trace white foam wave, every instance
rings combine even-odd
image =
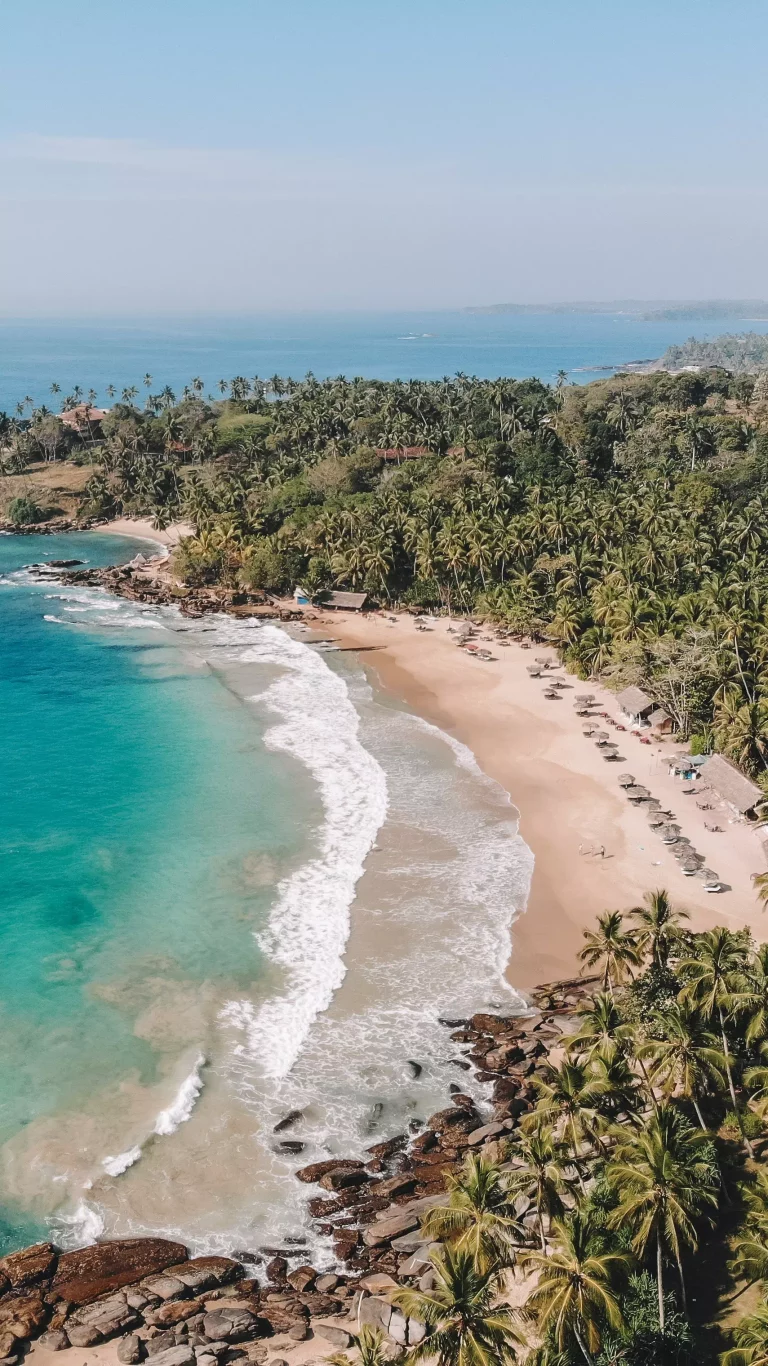
[[[52,614],[44,614],[43,620],[48,622],[65,625],[69,625],[70,623],[63,619]]]
[[[75,1249],[95,1243],[105,1231],[105,1221],[101,1211],[83,1199],[79,1203],[71,1215],[60,1213],[48,1221],[54,1233],[56,1241],[65,1249]]]
[[[122,1174],[141,1159],[142,1153],[141,1145],[137,1145],[116,1156],[108,1156],[103,1159],[101,1164],[106,1174],[115,1177]]]
[[[344,681],[311,648],[273,627],[261,627],[253,647],[238,657],[283,666],[284,672],[258,699],[283,718],[265,734],[265,744],[300,759],[316,780],[324,807],[324,824],[316,834],[318,854],[280,884],[267,931],[259,936],[260,948],[285,971],[285,991],[253,1010],[249,1002],[229,1002],[221,1016],[245,1031],[248,1052],[259,1059],[266,1077],[283,1078],[294,1064],[315,1018],[327,1008],[345,976],[344,953],[350,929],[350,909],[367,855],[386,816],[387,792],[385,772],[358,739],[359,718]]]
[[[164,1136],[174,1134],[181,1124],[188,1122],[204,1084],[200,1073],[206,1062],[206,1057],[201,1053],[197,1058],[193,1069],[181,1084],[174,1100],[168,1108],[160,1111],[156,1118],[153,1134]]]

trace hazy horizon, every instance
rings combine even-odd
[[[0,148],[4,203],[0,233],[0,309],[5,317],[152,316],[316,312],[448,311],[503,302],[746,299],[768,295],[763,164],[767,114],[763,93],[768,11],[754,0],[733,8],[714,0],[618,10],[603,0],[543,0],[535,9],[521,0],[481,0],[469,11],[456,0],[397,1],[363,11],[350,0],[288,0],[278,9],[259,0],[135,1],[130,13],[97,0],[26,0],[3,13],[6,48],[28,59],[7,64]]]

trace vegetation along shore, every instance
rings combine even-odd
[[[333,618],[337,643],[369,647],[383,677],[416,679],[425,714],[450,721],[450,687],[492,709],[474,750],[527,749],[550,736],[528,771],[540,826],[562,820],[564,863],[548,867],[544,831],[529,837],[559,921],[540,919],[534,903],[519,923],[521,939],[563,937],[567,981],[532,990],[530,1013],[446,1021],[459,1075],[448,1108],[372,1150],[367,1161],[335,1159],[298,1171],[329,1249],[328,1269],[305,1266],[288,1230],[284,1249],[233,1249],[232,1259],[191,1259],[179,1245],[139,1239],[61,1255],[46,1245],[4,1259],[0,1321],[7,1366],[41,1333],[32,1355],[73,1345],[86,1355],[116,1337],[121,1361],[157,1356],[159,1366],[237,1359],[305,1363],[338,1349],[371,1366],[398,1353],[450,1363],[695,1363],[728,1351],[727,1366],[756,1366],[767,1357],[768,1189],[764,1167],[768,959],[757,927],[768,890],[760,832],[768,789],[768,398],[759,377],[711,370],[613,377],[584,387],[458,377],[440,383],[234,379],[209,399],[196,379],[183,395],[126,390],[107,413],[74,392],[62,404],[65,418],[38,410],[3,422],[7,529],[135,518],[182,531],[168,559],[98,573],[73,564],[55,571],[150,602],[173,602],[189,617],[222,610],[326,627],[336,590],[365,594],[378,616]],[[685,790],[667,760],[720,754],[754,790],[751,806],[725,816],[692,775]],[[698,858],[688,884],[684,868],[660,863],[687,830],[691,856],[724,850],[714,899]],[[621,720],[617,702],[632,689],[652,710]],[[577,771],[582,753],[590,758],[558,807],[557,774]],[[531,948],[525,986],[553,976]],[[416,641],[407,659],[370,632]],[[618,776],[627,767],[641,792],[622,799]],[[444,681],[418,673],[420,648]],[[502,776],[520,807],[525,838],[528,801]],[[654,834],[657,811],[677,834]],[[572,887],[578,913],[563,910]]]

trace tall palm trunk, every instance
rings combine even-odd
[[[730,1064],[730,1056],[726,1033],[722,1007],[718,1006],[718,1011],[728,1084],[731,1098],[746,1150],[750,1158],[754,1157],[752,1145],[743,1130],[741,1115],[736,1096]]]
[[[546,1242],[543,1227],[543,1215],[541,1197],[540,1191],[537,1191],[536,1203],[538,1224],[539,1234],[542,1253],[546,1255]]]
[[[659,1323],[660,1330],[663,1332],[665,1328],[664,1301],[663,1282],[663,1267],[661,1237],[660,1232],[657,1235],[657,1280]]]
[[[687,1297],[684,1276],[681,1259],[678,1255],[676,1258],[677,1267],[680,1281],[681,1293],[681,1298],[683,1311],[687,1316]]]
[[[594,1366],[593,1358],[592,1358],[580,1333],[578,1328],[574,1327],[575,1336],[580,1349],[585,1359],[589,1366]]]
[[[705,1131],[707,1127],[704,1121],[702,1113],[697,1099],[694,1093],[691,1098],[701,1129]]]

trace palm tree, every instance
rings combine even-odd
[[[700,1152],[707,1135],[692,1128],[679,1111],[665,1103],[651,1118],[645,1128],[622,1143],[606,1171],[606,1179],[619,1195],[621,1202],[609,1217],[609,1226],[633,1229],[633,1250],[642,1258],[651,1244],[655,1243],[659,1317],[660,1329],[664,1329],[663,1259],[665,1250],[672,1255],[677,1265],[685,1308],[685,1284],[682,1265],[682,1247],[695,1248],[698,1240],[697,1225],[707,1206],[717,1206],[716,1188],[707,1163]]]
[[[726,1352],[720,1358],[721,1366],[768,1366],[768,1304],[760,1304],[754,1312],[740,1322],[734,1331],[737,1347]]]
[[[768,906],[768,871],[762,873],[753,875],[753,880],[756,890],[758,899],[762,904],[764,908]]]
[[[603,991],[609,990],[613,995],[613,988],[625,980],[632,967],[640,965],[641,959],[636,933],[622,930],[623,918],[619,911],[606,912],[598,918],[598,930],[593,932],[584,931],[585,945],[578,957],[588,966],[603,965]]]
[[[446,1185],[449,1195],[449,1205],[432,1207],[422,1222],[422,1231],[425,1237],[438,1241],[450,1242],[458,1249],[470,1252],[478,1264],[493,1263],[499,1266],[509,1263],[515,1239],[524,1235],[513,1209],[508,1178],[498,1165],[482,1155],[467,1154],[460,1172],[448,1174]]]
[[[718,1019],[729,1091],[734,1110],[739,1118],[739,1109],[733,1079],[729,1047],[726,1031],[726,1015],[730,1015],[747,1002],[749,985],[747,974],[743,941],[736,935],[721,926],[697,936],[696,956],[682,960],[679,966],[681,974],[688,978],[680,997],[694,1004],[705,1019]],[[751,1156],[751,1146],[745,1136],[745,1145]]]
[[[524,1129],[530,1133],[542,1125],[560,1125],[562,1134],[571,1144],[582,1190],[585,1186],[579,1168],[579,1152],[581,1144],[586,1140],[599,1143],[599,1133],[602,1123],[597,1107],[602,1090],[595,1076],[584,1064],[567,1059],[558,1067],[548,1063],[543,1076],[533,1079],[539,1097],[535,1109],[524,1121]]]
[[[681,931],[680,922],[689,919],[688,913],[673,907],[666,891],[661,889],[645,894],[645,907],[634,907],[629,915],[637,921],[639,929],[638,934],[639,946],[643,952],[649,953],[653,966],[660,967],[666,965],[671,949],[679,940]]]
[[[590,1060],[596,1055],[607,1059],[619,1052],[632,1040],[633,1026],[625,1021],[615,1002],[613,995],[603,992],[594,996],[578,1009],[577,1015],[582,1022],[576,1034],[571,1036],[568,1041],[569,1052],[576,1055],[584,1052]]]
[[[702,1130],[708,1129],[698,1103],[704,1083],[713,1082],[717,1088],[725,1085],[725,1057],[718,1045],[718,1040],[706,1027],[697,1008],[684,1000],[674,1004],[669,1010],[655,1015],[651,1024],[652,1034],[638,1050],[638,1056],[651,1062],[650,1079],[652,1084],[659,1084],[668,1097],[676,1092],[692,1103]]]
[[[409,1350],[408,1360],[414,1362],[432,1358],[441,1366],[503,1366],[511,1366],[515,1359],[514,1347],[523,1341],[514,1312],[509,1306],[497,1303],[502,1287],[501,1270],[487,1266],[479,1266],[469,1250],[448,1246],[432,1256],[436,1286],[429,1292],[400,1286],[391,1292],[391,1301],[406,1315],[422,1322],[428,1331],[423,1340]]]
[[[358,1351],[357,1366],[387,1366],[391,1359],[388,1353],[385,1339],[383,1333],[367,1324],[363,1324],[355,1336],[355,1345]],[[353,1366],[352,1360],[346,1353],[340,1352],[329,1356],[326,1360],[334,1366]]]
[[[545,1212],[550,1219],[563,1213],[563,1196],[568,1190],[567,1165],[567,1147],[556,1140],[551,1130],[542,1127],[528,1135],[522,1136],[514,1152],[524,1165],[509,1173],[508,1182],[510,1194],[523,1195],[535,1201],[542,1253],[546,1251],[546,1245],[543,1220]]]
[[[593,1356],[600,1348],[603,1322],[616,1331],[622,1327],[622,1313],[613,1289],[618,1275],[627,1269],[631,1259],[624,1253],[598,1251],[594,1246],[589,1225],[583,1215],[575,1214],[568,1222],[555,1222],[556,1247],[552,1253],[531,1250],[520,1254],[520,1265],[539,1272],[538,1285],[527,1299],[526,1309],[534,1315],[541,1335],[552,1334],[560,1352],[564,1352],[575,1342],[589,1366],[593,1366]]]

